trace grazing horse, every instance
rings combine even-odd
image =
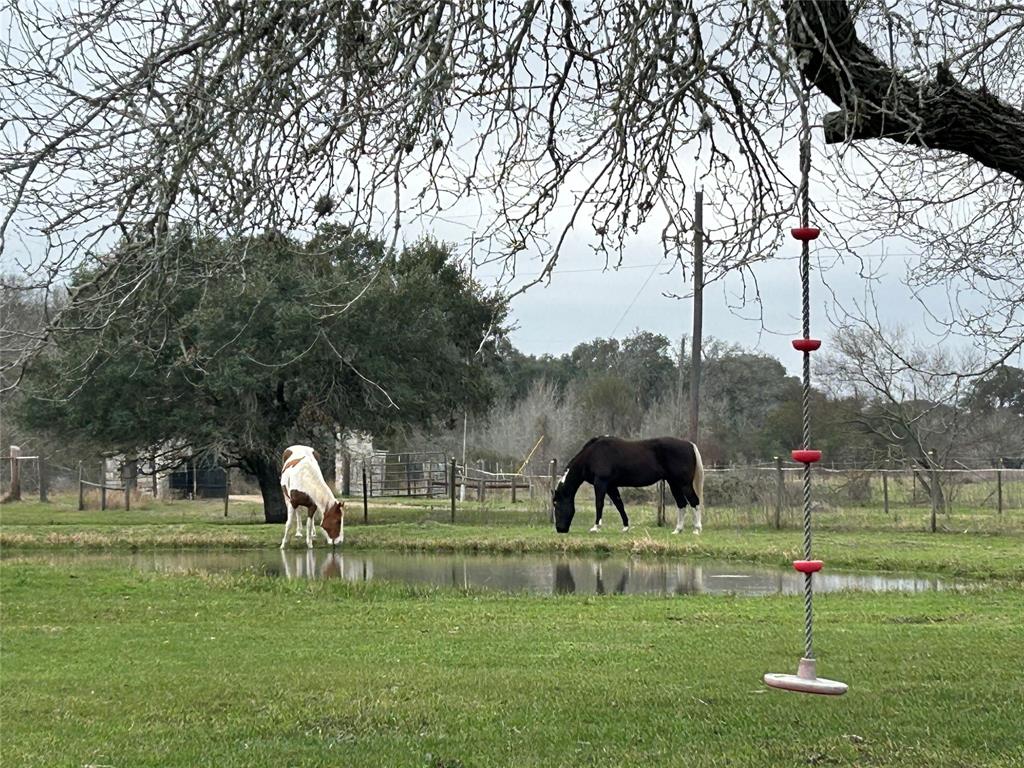
[[[590,482],[595,488],[596,520],[590,532],[600,530],[605,496],[610,498],[621,516],[624,532],[629,529],[629,521],[619,491],[619,487],[639,487],[651,485],[661,480],[666,480],[677,506],[677,523],[673,533],[678,534],[683,528],[686,505],[694,507],[694,534],[701,532],[701,502],[703,494],[704,469],[698,447],[690,441],[669,437],[632,441],[609,436],[591,438],[568,464],[552,495],[556,530],[560,533],[568,533],[575,511],[575,494],[584,482]]]
[[[337,501],[322,475],[315,452],[308,446],[294,445],[285,450],[282,459],[282,472],[280,481],[288,515],[280,548],[285,548],[290,527],[295,524],[297,538],[302,536],[302,523],[296,507],[305,507],[308,515],[306,534],[307,548],[311,549],[316,535],[316,516],[318,512],[321,517],[320,525],[329,544],[333,546],[343,542],[344,502]]]

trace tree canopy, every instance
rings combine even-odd
[[[29,370],[20,408],[27,426],[59,433],[135,457],[165,451],[171,463],[182,455],[202,453],[259,477],[269,518],[278,516],[282,507],[277,482],[279,452],[291,442],[332,445],[336,429],[366,430],[385,437],[403,426],[450,422],[456,412],[486,406],[494,392],[493,380],[487,373],[495,341],[503,334],[504,304],[471,281],[443,246],[426,240],[395,253],[368,236],[327,228],[306,244],[278,235],[226,240],[177,233],[173,259],[165,259],[157,282],[125,281],[118,289],[123,301],[140,305],[133,321],[123,317],[99,327],[88,327],[93,292],[114,290],[93,272],[83,271],[72,284],[72,300],[49,349]],[[165,299],[146,312],[148,287],[158,286]],[[236,265],[211,276],[205,270],[209,263]]]
[[[775,254],[796,201],[797,106],[806,98],[829,146],[814,153],[815,220],[830,224],[819,246],[852,256],[859,246],[896,235],[918,248],[910,286],[948,285],[956,297],[937,319],[1004,358],[1024,345],[1023,235],[1024,7],[1018,2],[965,3],[960,0],[731,0],[411,3],[395,0],[269,2],[90,0],[74,4],[15,4],[9,11],[0,110],[5,116],[0,154],[3,247],[46,252],[25,262],[38,283],[54,283],[125,235],[145,246],[139,257],[165,259],[166,233],[182,222],[230,235],[267,230],[306,232],[324,217],[396,236],[408,222],[463,210],[479,215],[477,259],[501,261],[511,276],[526,258],[540,260],[539,282],[551,272],[570,230],[582,232],[609,266],[618,263],[625,241],[646,224],[659,231],[667,255],[686,263],[694,224],[687,200],[703,184],[709,216],[705,273],[709,281]],[[113,291],[102,296],[107,318],[128,311]],[[125,274],[157,280],[155,273],[126,267]],[[26,355],[45,345],[44,333]]]

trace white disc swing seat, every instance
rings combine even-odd
[[[802,226],[791,230],[792,237],[802,242],[800,264],[802,288],[802,338],[793,340],[792,345],[803,355],[802,427],[802,448],[792,451],[793,460],[803,464],[803,541],[804,559],[793,562],[795,569],[804,574],[805,632],[805,652],[799,662],[797,674],[766,673],[763,678],[765,685],[783,690],[824,695],[840,695],[847,692],[848,686],[843,682],[817,677],[813,645],[813,574],[823,567],[822,561],[811,559],[811,501],[810,497],[811,465],[821,459],[821,452],[810,448],[810,353],[821,346],[820,340],[810,338],[809,263],[809,242],[818,237],[820,230],[809,226],[810,204],[809,192],[810,158],[810,130],[807,115],[808,92],[804,82],[804,97],[801,103],[802,133],[800,150],[801,180]]]

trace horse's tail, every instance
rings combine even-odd
[[[695,508],[703,502],[703,489],[705,473],[701,455],[699,450],[696,444],[691,442],[694,451],[695,465],[692,486],[697,499],[689,499]]]

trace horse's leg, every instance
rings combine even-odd
[[[604,481],[596,480],[594,483],[595,495],[596,517],[594,526],[590,530],[590,532],[598,532],[602,523],[602,517],[605,495],[607,491],[607,485]]]
[[[626,513],[621,496],[617,487],[608,487],[608,495],[611,500],[618,511],[622,520],[623,526],[623,533],[629,530],[629,519]]]
[[[678,484],[669,482],[669,485],[673,498],[677,506],[677,520],[675,528],[671,533],[678,534],[683,530],[685,519],[685,513],[688,502],[687,495]]]
[[[295,509],[291,503],[291,502],[289,497],[282,486],[282,491],[284,496],[287,513],[287,517],[280,547],[282,549],[286,548],[287,539],[290,526],[294,523],[297,517]]]
[[[312,549],[314,544],[315,532],[315,506],[310,514],[308,512],[308,518],[306,522],[306,541],[307,549]]]
[[[330,538],[322,528],[323,514],[316,508],[314,508],[312,514],[310,514],[308,523],[312,530],[312,538],[314,545],[318,535],[318,533],[322,533],[327,543],[330,543]],[[320,524],[317,524],[317,515],[320,514]]]
[[[694,533],[699,535],[702,529],[701,510],[701,500],[692,485],[670,484],[673,496],[677,504],[677,525],[673,533],[678,533],[683,529],[686,506],[692,506],[694,511]]]

